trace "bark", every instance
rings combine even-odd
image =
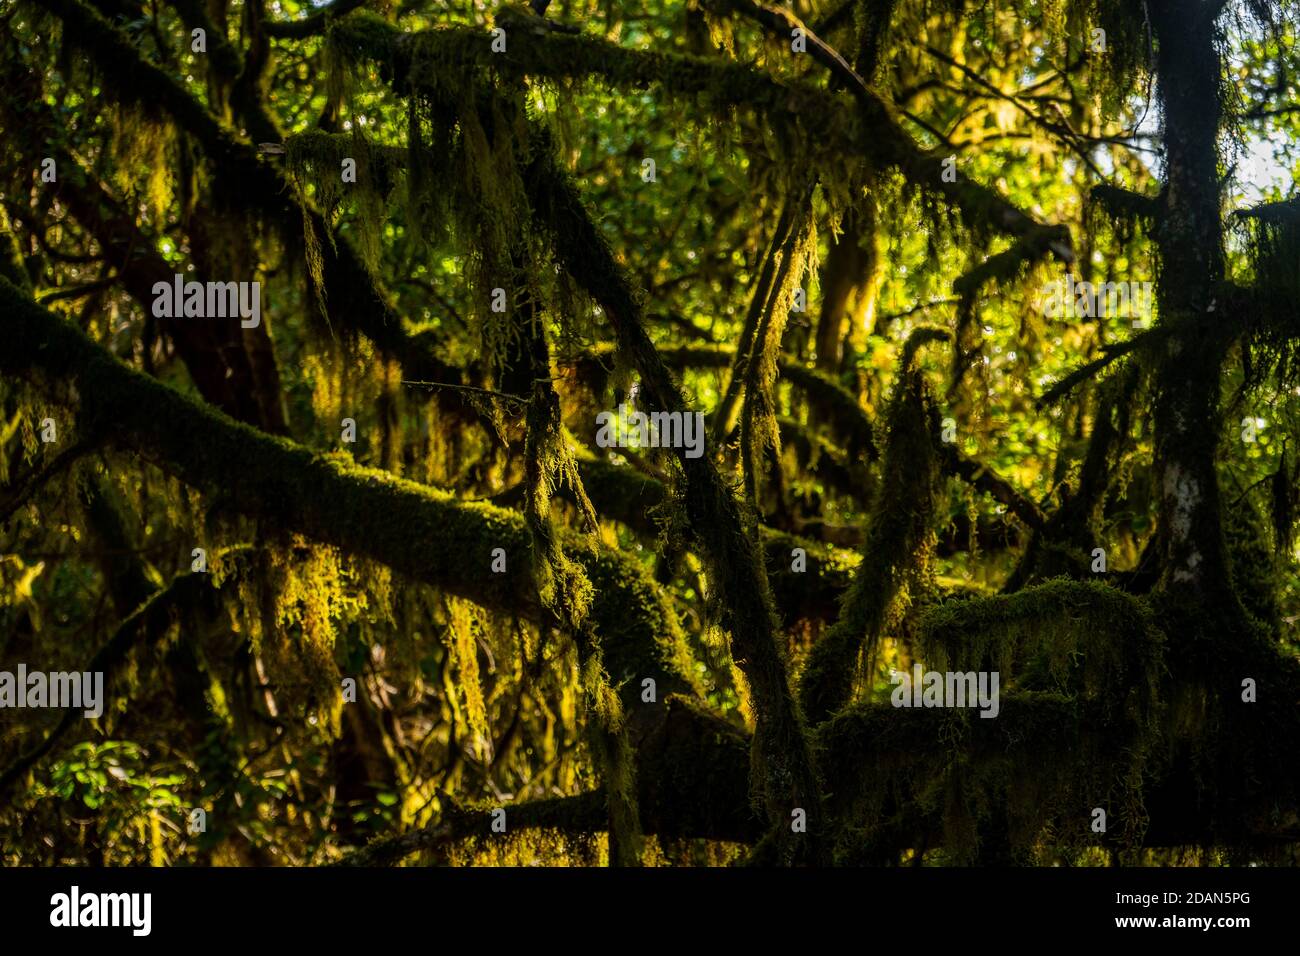
[[[1155,458],[1160,497],[1160,530],[1164,543],[1163,585],[1197,603],[1214,599],[1225,613],[1238,604],[1231,588],[1221,526],[1220,497],[1215,463],[1220,427],[1218,407],[1221,367],[1227,342],[1225,330],[1233,318],[1204,320],[1221,292],[1224,268],[1217,143],[1222,121],[1220,86],[1223,66],[1216,44],[1215,4],[1158,0],[1151,4],[1152,27],[1158,44],[1157,57],[1166,153],[1164,205],[1154,233],[1161,263],[1156,292],[1161,324],[1179,332],[1193,325],[1204,331],[1202,336],[1170,335],[1162,341],[1156,372]]]

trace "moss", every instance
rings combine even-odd
[[[1014,594],[945,602],[928,608],[919,618],[917,652],[928,670],[998,670],[1005,688],[1066,694],[1094,702],[1147,728],[1156,726],[1160,709],[1160,689],[1166,674],[1164,633],[1157,627],[1150,607],[1142,600],[1099,582],[1055,579]]]
[[[357,125],[349,134],[333,134],[317,130],[308,131],[285,138],[285,162],[288,172],[301,193],[307,196],[309,183],[314,187],[314,196],[326,224],[332,223],[339,205],[348,198],[356,213],[354,228],[361,257],[369,268],[376,269],[387,200],[397,185],[405,165],[405,156],[400,149],[371,142]],[[355,183],[343,183],[342,164],[345,159],[355,160]],[[334,235],[318,236],[313,233],[308,236],[308,243],[334,242]],[[309,217],[305,228],[312,229],[314,224]]]
[[[818,729],[819,753],[831,799],[829,808],[843,824],[836,847],[838,862],[852,864],[897,863],[904,847],[941,847],[947,863],[970,863],[994,857],[1041,865],[1055,861],[1056,853],[1078,851],[1101,842],[1134,850],[1140,843],[1147,824],[1144,796],[1149,750],[1134,758],[1130,728],[1114,714],[1064,694],[1020,690],[1002,695],[998,719],[988,720],[965,708],[904,709],[874,702],[851,706]],[[1108,835],[1103,838],[1091,831],[1092,809],[1099,806],[1108,812]]]
[[[846,152],[860,155],[879,167],[896,167],[917,190],[944,198],[958,208],[968,224],[1021,237],[1034,249],[1050,249],[1068,261],[1072,256],[1069,228],[1042,224],[988,187],[963,178],[953,184],[943,181],[942,157],[923,153],[901,127],[890,108],[871,93],[853,111],[843,99],[801,83],[777,81],[757,69],[727,60],[628,48],[591,37],[555,34],[513,42],[504,56],[491,52],[491,36],[480,30],[453,27],[407,35],[375,16],[354,15],[332,27],[332,40],[347,57],[377,62],[385,79],[401,94],[442,82],[442,78],[477,70],[499,77],[540,77],[596,80],[612,87],[638,89],[654,84],[675,95],[692,97],[705,110],[726,115],[738,108],[752,109],[774,126],[794,127],[832,163]]]
[[[735,412],[747,377],[746,371],[754,349],[754,343],[759,325],[769,316],[768,307],[779,268],[786,265],[796,217],[806,219],[809,211],[802,198],[791,195],[783,204],[751,293],[735,350],[731,360],[731,373],[725,391],[713,413],[713,434],[716,442],[730,435],[735,424]]]
[[[1140,843],[1147,824],[1145,797],[1150,779],[1163,768],[1165,637],[1146,603],[1103,584],[1060,579],[1011,595],[951,600],[931,605],[918,618],[915,655],[926,670],[999,672],[1000,712],[992,721],[962,708],[900,709],[874,702],[849,707],[821,728],[821,758],[836,815],[848,824],[840,851],[849,861],[879,861],[899,847],[942,843],[947,858],[961,863],[1004,848],[1020,861],[1034,861],[1040,848],[1079,849],[1095,839],[1088,828],[1093,807],[1102,806],[1111,818],[1108,841],[1131,851]]]
[[[96,401],[81,408],[87,426],[101,425],[113,443],[164,463],[170,473],[221,502],[223,507],[388,565],[396,571],[486,607],[535,616],[539,608],[529,567],[530,539],[522,516],[487,504],[458,501],[448,493],[353,464],[345,455],[319,454],[285,439],[272,437],[183,397],[163,384],[126,368],[71,326],[33,303],[0,279],[0,305],[10,317],[8,346],[0,356],[0,368],[10,374],[40,374],[51,388],[74,381],[82,394],[95,393]],[[583,567],[600,595],[592,610],[606,649],[605,663],[617,685],[651,675],[664,687],[690,688],[681,625],[656,586],[634,558],[566,537],[563,546]],[[508,573],[491,573],[492,550],[505,549]]]
[[[467,727],[471,733],[488,740],[489,730],[487,714],[478,666],[478,643],[482,624],[470,603],[447,597],[446,602],[447,622],[445,644],[448,650],[448,665],[457,675],[454,688],[462,696]]]
[[[128,102],[118,104],[112,115],[110,126],[111,136],[110,148],[113,154],[115,169],[114,184],[119,195],[139,193],[154,223],[165,222],[164,213],[171,201],[171,184],[175,175],[169,156],[173,145],[174,128],[170,123],[164,122],[151,105]],[[150,170],[142,190],[138,188],[136,177],[141,168]]]
[[[1225,541],[1231,565],[1234,588],[1240,597],[1246,610],[1272,633],[1279,633],[1282,627],[1282,614],[1278,600],[1280,577],[1275,550],[1281,550],[1280,543],[1275,540],[1275,548],[1271,549],[1264,533],[1264,523],[1248,499],[1227,510],[1224,520]]]
[[[820,542],[765,528],[761,532],[769,578],[784,627],[791,628],[798,622],[811,624],[835,620],[843,596],[848,590],[861,557],[846,549],[828,546]],[[803,548],[807,562],[806,570],[799,572],[791,570],[792,552],[796,548]]]
[[[1283,385],[1293,385],[1300,381],[1300,351],[1297,347],[1295,303],[1300,297],[1300,200],[1293,199],[1247,211],[1241,215],[1253,280],[1248,293],[1240,296],[1236,307],[1252,316],[1246,372],[1248,385],[1253,388],[1265,385],[1274,373]]]
[[[850,455],[813,427],[786,417],[779,417],[778,422],[782,444],[792,458],[798,471],[819,482],[827,488],[852,499],[864,506],[871,502],[874,485],[873,475],[866,462]]]
[[[914,339],[887,415],[889,425],[882,472],[862,551],[862,559],[836,624],[814,645],[800,680],[800,698],[807,717],[816,724],[825,720],[850,700],[859,652],[865,650],[870,657],[889,610],[909,574],[923,573],[933,542],[932,519],[939,471],[936,451],[937,417],[920,371],[910,361],[918,342]]]
[[[815,254],[816,236],[812,215],[813,188],[802,184],[791,189],[786,203],[793,206],[788,237],[777,253],[770,291],[756,327],[752,353],[746,357],[744,371],[745,392],[741,428],[741,448],[747,500],[751,510],[758,514],[761,482],[766,460],[776,460],[780,453],[780,441],[773,390],[776,380],[783,336],[793,300],[794,291],[810,266],[811,257]],[[732,377],[740,375],[738,368]]]

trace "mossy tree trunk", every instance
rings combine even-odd
[[[1149,6],[1157,47],[1156,67],[1163,110],[1166,177],[1163,209],[1155,229],[1160,265],[1157,293],[1161,322],[1178,333],[1166,337],[1156,367],[1156,470],[1160,499],[1160,525],[1164,554],[1163,585],[1172,593],[1202,606],[1211,601],[1226,611],[1235,604],[1223,540],[1220,493],[1215,459],[1221,435],[1219,396],[1222,362],[1238,316],[1215,314],[1224,275],[1219,143],[1223,115],[1221,88],[1223,70],[1216,21],[1223,4],[1216,0],[1155,0]]]

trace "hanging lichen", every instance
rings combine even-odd
[[[444,596],[443,603],[446,616],[446,637],[444,642],[448,652],[448,668],[456,674],[454,687],[460,691],[469,730],[479,742],[490,740],[487,714],[480,679],[478,658],[479,650],[477,633],[481,625],[471,606],[466,602]]]

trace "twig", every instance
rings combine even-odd
[[[402,380],[401,384],[411,386],[464,391],[480,394],[512,403],[523,405],[528,404],[528,400],[516,395],[471,386],[449,383],[422,381],[412,381]]]

